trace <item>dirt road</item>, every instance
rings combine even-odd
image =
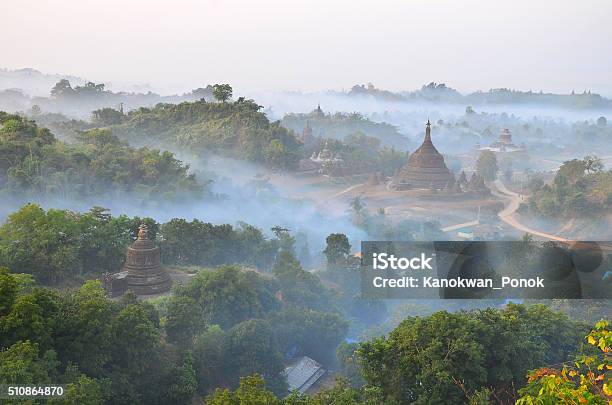
[[[571,242],[571,240],[541,231],[539,231],[519,223],[514,216],[519,207],[522,200],[518,194],[507,189],[503,183],[498,179],[492,183],[492,193],[497,196],[504,199],[506,201],[506,205],[504,209],[498,213],[499,218],[504,222],[518,230],[542,238],[562,242]]]

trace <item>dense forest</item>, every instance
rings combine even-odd
[[[174,219],[160,225],[151,218],[128,217],[124,215],[114,217],[104,208],[96,207],[85,213],[78,213],[66,210],[50,209],[46,211],[34,204],[28,204],[10,216],[0,228],[0,265],[4,265],[16,272],[31,274],[41,283],[49,285],[57,284],[63,280],[95,276],[100,276],[103,272],[119,272],[125,258],[125,250],[136,234],[139,225],[143,222],[149,226],[153,235],[158,235],[164,252],[163,259],[166,264],[188,266],[215,266],[228,263],[237,263],[270,270],[277,252],[284,244],[280,239],[267,239],[260,230],[247,224],[241,224],[237,229],[228,224],[216,225],[195,220],[189,222],[183,219]]]
[[[405,315],[393,331],[350,344],[344,340],[357,323],[374,326],[387,317],[386,303],[360,299],[358,274],[346,235],[330,234],[326,241],[324,270],[316,273],[305,271],[295,256],[295,239],[286,229],[276,228],[274,239],[266,239],[261,231],[243,223],[237,227],[176,219],[160,224],[149,218],[114,217],[99,206],[84,214],[61,210],[44,210],[32,203],[13,214],[0,230],[0,383],[65,383],[67,404],[188,404],[195,398],[205,398],[209,404],[346,404],[460,403],[483,404],[498,401],[556,400],[579,393],[594,404],[604,403],[609,376],[602,368],[589,373],[588,366],[610,365],[605,356],[611,342],[607,324],[600,322],[582,345],[589,328],[579,307],[604,315],[607,309],[576,301],[570,307],[577,321],[544,305],[509,305],[471,310],[424,312],[419,316]],[[164,263],[173,266],[188,266],[193,277],[174,287],[172,294],[142,301],[129,292],[120,299],[108,299],[97,277],[120,268],[126,249],[143,221],[162,248]],[[282,372],[289,359],[303,355],[315,358],[341,378],[336,384],[309,396],[288,392]],[[547,303],[561,310],[568,303]]]
[[[324,113],[320,107],[311,112],[306,114],[300,113],[290,113],[284,116],[281,121],[282,125],[300,134],[307,125],[311,128],[314,135],[320,137],[343,141],[347,135],[357,133],[362,133],[374,138],[378,139],[383,146],[400,148],[404,151],[407,147],[407,138],[400,133],[397,128],[392,125],[382,122],[375,122],[358,113]]]
[[[270,167],[286,169],[294,167],[301,156],[300,144],[293,133],[281,126],[279,122],[270,122],[259,106],[254,101],[239,98],[235,101],[209,102],[204,100],[175,104],[159,104],[152,108],[140,108],[118,117],[107,111],[100,111],[110,117],[106,121],[102,118],[97,120],[98,125],[108,125],[113,134],[133,145],[154,145],[168,149],[187,151],[194,154],[216,153],[266,165]]]
[[[537,174],[531,176],[528,187],[532,193],[530,200],[524,209],[551,218],[564,218],[597,216],[609,213],[612,207],[612,171],[605,171],[604,166],[600,159],[595,156],[588,156],[583,159],[575,159],[564,162],[556,173],[552,182],[548,184]]]
[[[345,233],[328,234],[323,251],[311,252],[306,239],[278,225],[267,231],[240,221],[234,225],[176,218],[161,222],[148,218],[114,215],[101,206],[82,212],[26,204],[0,225],[0,384],[59,383],[66,385],[66,400],[46,403],[91,404],[258,404],[487,404],[491,403],[546,404],[570,402],[603,404],[610,400],[610,334],[607,321],[610,306],[605,302],[538,300],[517,304],[498,302],[423,302],[405,304],[360,298],[359,262]],[[152,147],[195,155],[217,154],[285,171],[296,170],[301,160],[327,147],[350,174],[376,173],[367,181],[375,185],[393,175],[407,160],[405,139],[393,125],[376,123],[358,114],[325,114],[320,108],[308,114],[287,114],[282,121],[271,122],[252,99],[233,99],[230,85],[220,84],[195,91],[179,104],[161,103],[124,112],[123,106],[93,109],[89,122],[34,108],[26,116],[0,113],[0,195],[28,199],[44,196],[81,199],[125,196],[147,202],[173,202],[212,196],[205,182],[172,154]],[[612,181],[601,160],[592,155],[563,163],[554,177],[528,172],[530,198],[521,210],[553,218],[606,214],[610,210]],[[182,276],[170,294],[143,300],[129,292],[120,298],[109,298],[100,280],[122,269],[126,252],[143,222],[148,226],[150,238],[161,248],[163,265]],[[436,218],[394,220],[382,207],[371,212],[360,197],[354,197],[346,214],[353,226],[373,240],[441,240],[447,237]],[[441,133],[460,130],[481,141],[493,140],[500,125],[515,124],[519,135],[538,138],[552,123],[518,124],[513,117],[476,113],[469,107],[456,122],[439,120],[435,124]],[[299,355],[314,358],[337,378],[311,394],[289,393],[283,369]],[[53,87],[52,101],[77,106],[80,101],[114,100],[117,95],[92,82],[72,87],[66,80]],[[474,166],[490,181],[501,171],[510,183],[513,171],[529,164],[525,154],[498,160],[493,153],[483,153]],[[570,129],[591,141],[609,137],[607,123],[600,120],[595,124],[585,122]],[[463,96],[443,85],[431,84],[420,89],[418,97],[437,101]],[[375,97],[407,98],[365,86],[352,89],[352,95],[375,93]],[[507,262],[522,267],[528,255],[522,250]],[[306,126],[312,130],[310,141],[296,137]],[[457,162],[450,156],[447,163],[453,171]]]
[[[462,403],[486,404],[492,401],[520,399],[524,403],[553,403],[581,396],[593,404],[604,404],[609,381],[604,368],[611,366],[606,356],[612,339],[605,323],[599,323],[583,348],[580,343],[589,328],[543,306],[509,305],[505,308],[453,313],[438,312],[426,317],[407,318],[390,335],[356,344],[341,344],[349,325],[330,303],[324,286],[303,283],[304,273],[288,255],[279,255],[272,278],[234,266],[223,266],[214,271],[203,271],[162,301],[139,301],[129,293],[117,302],[107,298],[99,283],[91,280],[70,294],[36,286],[29,278],[0,269],[0,383],[63,383],[67,392],[63,404],[188,404],[196,397],[205,397],[208,404],[338,404]],[[296,393],[286,396],[286,384],[281,373],[287,358],[298,353],[318,358],[326,365],[337,365],[344,380],[310,397]],[[326,309],[312,308],[312,302],[322,303]],[[532,373],[527,381],[528,370],[548,366]]]
[[[174,157],[172,153],[146,148],[135,149],[122,142],[108,131],[96,129],[79,133],[78,142],[70,144],[59,141],[47,128],[41,128],[25,117],[0,112],[0,192],[6,196],[37,196],[52,195],[60,197],[84,198],[103,195],[109,197],[129,194],[138,199],[153,199],[161,197],[168,200],[189,194],[203,194],[204,188],[189,171],[188,167]]]
[[[373,84],[353,86],[348,93],[349,96],[358,97],[368,96],[387,101],[418,101],[483,105],[490,104],[503,104],[507,105],[518,104],[539,104],[573,109],[606,108],[612,107],[612,101],[598,94],[585,90],[578,93],[573,91],[569,94],[563,94],[545,93],[541,91],[523,91],[506,88],[497,88],[486,91],[479,91],[463,94],[443,83],[431,82],[414,91],[393,92],[376,88]]]
[[[181,95],[171,95],[163,96],[154,92],[147,86],[130,91],[110,91],[104,83],[97,83],[76,77],[63,75],[46,75],[33,69],[23,69],[16,71],[8,71],[0,69],[0,88],[5,89],[0,91],[0,110],[16,111],[39,113],[62,113],[68,115],[72,118],[88,118],[91,111],[107,107],[133,109],[145,106],[153,106],[160,103],[177,103],[187,101],[196,101],[203,98],[212,99],[212,86],[199,87]]]
[[[393,176],[400,167],[404,165],[408,157],[408,152],[403,148],[398,148],[383,146],[378,138],[366,135],[362,132],[355,132],[345,136],[343,140],[324,138],[317,138],[313,141],[304,145],[304,154],[306,159],[326,148],[333,154],[342,159],[342,166],[343,173],[356,175],[361,174],[381,173],[386,176]]]

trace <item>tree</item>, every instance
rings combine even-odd
[[[287,396],[282,395],[282,400],[269,390],[265,388],[263,378],[258,375],[241,378],[240,386],[235,392],[227,389],[219,389],[213,394],[206,398],[206,403],[212,405],[296,405],[398,405],[397,403],[384,397],[380,389],[376,387],[365,387],[361,389],[352,388],[344,379],[337,379],[333,387],[323,390],[312,395],[306,395],[294,392]]]
[[[238,389],[234,392],[224,389],[219,389],[213,394],[206,398],[206,403],[210,405],[280,405],[281,401],[270,391],[265,388],[265,382],[261,375],[255,374],[251,376],[241,377]]]
[[[71,86],[70,82],[66,79],[62,79],[57,83],[55,84],[51,91],[51,96],[55,98],[60,98],[74,93],[74,89]]]
[[[100,382],[93,378],[89,377],[82,373],[75,381],[66,384],[64,393],[60,399],[53,399],[48,400],[48,405],[103,405],[106,403],[105,384],[100,384]]]
[[[594,155],[586,155],[583,160],[584,163],[584,167],[588,174],[601,172],[603,170],[604,166],[602,160],[598,157]]]
[[[0,112],[0,192],[7,194],[13,194],[20,198],[29,199],[34,194],[42,196],[74,197],[80,199],[111,192],[119,194],[128,193],[148,201],[151,197],[158,200],[172,200],[176,194],[188,195],[199,194],[204,188],[189,171],[189,167],[176,159],[172,153],[147,148],[133,149],[106,130],[95,129],[78,133],[77,138],[87,145],[70,145],[56,139],[48,129],[37,126],[35,122],[23,117]]]
[[[230,99],[231,99],[233,91],[232,87],[228,84],[217,84],[213,85],[213,96],[219,101],[224,103]]]
[[[111,359],[112,344],[111,339],[111,325],[114,314],[118,309],[111,301],[107,299],[106,294],[99,281],[88,281],[75,292],[61,301],[60,310],[63,315],[62,322],[57,325],[56,345],[61,361],[74,363],[82,371],[88,375],[98,377],[105,375],[105,368]]]
[[[226,333],[219,327],[215,325],[209,327],[195,339],[193,353],[197,384],[199,393],[205,395],[209,393],[217,387],[224,386],[228,386],[233,377],[226,364],[225,351]]]
[[[261,317],[270,310],[278,307],[278,302],[274,296],[275,290],[272,285],[254,272],[250,271],[243,271],[237,266],[224,265],[211,272],[201,272],[196,275],[187,286],[177,290],[177,295],[192,297],[202,309],[201,315],[205,323],[209,325],[218,325],[227,330],[236,324],[249,319]]]
[[[157,362],[160,342],[160,334],[158,329],[152,321],[143,304],[138,303],[128,305],[122,309],[112,321],[111,326],[111,341],[112,347],[113,363],[125,370],[126,375],[134,377],[145,375],[149,367]]]
[[[386,338],[379,338],[363,343],[358,351],[364,379],[367,383],[381,388],[387,398],[403,403],[462,403],[484,388],[490,389],[494,396],[508,401],[515,397],[515,388],[520,388],[527,370],[546,364],[555,364],[566,360],[568,355],[576,349],[583,326],[570,320],[565,315],[554,313],[542,305],[527,306],[510,304],[501,310],[490,308],[482,311],[450,313],[438,312],[424,318],[412,317],[405,320]]]
[[[6,267],[0,267],[0,317],[8,314],[12,307],[17,296],[18,291],[18,287],[17,280],[9,272]]]
[[[491,181],[495,180],[497,173],[498,169],[496,156],[494,152],[487,150],[481,152],[476,164],[477,173],[481,176],[487,181]]]
[[[273,273],[280,284],[280,291],[283,303],[290,303],[304,308],[308,308],[323,311],[332,311],[335,306],[333,294],[328,288],[323,285],[317,276],[304,270],[291,252],[287,251],[281,251],[278,255],[273,269]]]
[[[607,121],[606,117],[602,116],[597,119],[597,125],[600,127],[605,127],[607,125]]]
[[[39,352],[38,345],[28,340],[17,342],[7,348],[0,351],[0,384],[39,385],[48,384],[54,382],[52,378],[56,376],[58,364],[55,352],[50,350],[39,356]]]
[[[341,265],[345,264],[348,257],[350,253],[350,245],[347,236],[339,233],[331,234],[326,238],[326,247],[323,252],[327,258],[328,266],[334,266]]]
[[[28,294],[17,296],[8,314],[0,319],[0,347],[5,346],[9,346],[15,342],[28,340],[38,345],[39,349],[44,352],[53,348],[54,344],[54,331],[57,320],[59,309],[59,297],[56,292],[46,289],[39,288]]]
[[[348,331],[348,322],[337,313],[322,312],[290,305],[280,311],[272,313],[268,318],[280,351],[287,356],[307,355],[325,364],[333,364],[335,360],[335,350],[345,337]]]
[[[609,329],[608,322],[603,320],[595,324],[594,328],[586,337],[587,343],[590,345],[586,351],[578,357],[576,362],[572,366],[565,365],[561,370],[553,368],[544,367],[529,373],[527,386],[520,390],[521,397],[517,400],[516,405],[549,404],[559,403],[576,404],[580,403],[608,405],[612,399],[612,368],[609,357],[612,345],[612,334]]]
[[[119,124],[121,123],[123,116],[122,112],[114,109],[106,107],[106,108],[99,109],[92,112],[91,117],[93,123],[99,126],[107,126]]]
[[[194,337],[201,331],[204,326],[204,321],[201,315],[201,309],[196,301],[192,298],[188,296],[172,296],[169,301],[168,306],[165,327],[169,342],[185,345],[190,345]]]
[[[226,351],[227,366],[232,370],[235,376],[244,376],[256,373],[261,374],[275,391],[280,393],[286,390],[286,384],[280,374],[284,370],[283,357],[277,349],[277,343],[270,325],[266,320],[252,319],[238,324],[233,327],[227,332]],[[234,386],[238,382],[237,377]]]
[[[354,387],[359,387],[364,384],[360,369],[357,351],[359,347],[359,343],[350,343],[342,342],[337,349],[336,353],[339,365],[339,371],[350,383]]]

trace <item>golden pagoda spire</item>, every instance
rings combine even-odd
[[[146,224],[145,223],[141,223],[139,227],[138,235],[137,235],[139,240],[144,240],[148,239],[148,228]]]

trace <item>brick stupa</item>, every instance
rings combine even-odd
[[[454,182],[454,177],[447,167],[443,157],[434,146],[431,139],[431,125],[428,119],[426,126],[426,131],[424,140],[421,146],[411,154],[407,163],[398,173],[394,182],[396,188],[401,189],[443,189]]]
[[[161,263],[160,248],[156,246],[154,242],[148,238],[148,230],[146,224],[140,224],[137,240],[133,242],[132,246],[128,248],[126,260],[122,271],[127,271],[127,289],[131,290],[137,295],[147,295],[163,293],[170,289],[172,282],[167,272],[162,268]]]

